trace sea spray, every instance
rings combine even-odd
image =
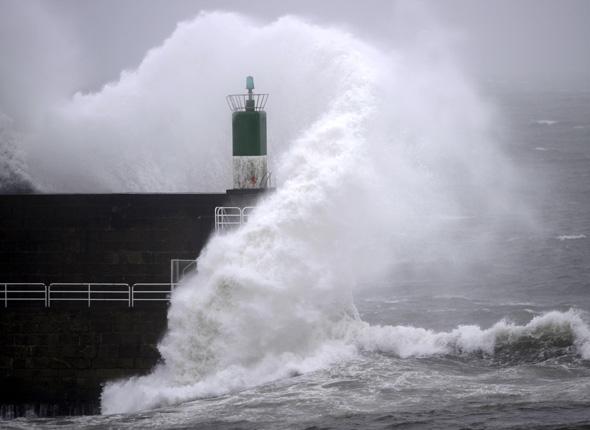
[[[337,56],[346,57],[348,39],[288,17],[262,27],[239,15],[227,13],[206,13],[189,22],[180,23],[171,37],[150,51],[135,70],[124,71],[118,81],[106,84],[98,93],[76,93],[68,102],[57,105],[46,114],[44,123],[27,142],[29,170],[36,184],[49,191],[70,192],[167,192],[224,191],[231,182],[230,122],[225,97],[227,93],[240,93],[245,73],[255,75],[260,89],[273,95],[268,107],[271,161],[278,160],[292,141],[324,112],[340,90],[347,74]],[[272,166],[278,180],[285,177]]]
[[[129,411],[255,385],[283,377],[320,368],[354,354],[355,348],[344,341],[348,322],[359,319],[351,299],[354,277],[341,278],[346,272],[340,260],[351,255],[350,248],[355,246],[343,232],[342,224],[348,216],[341,212],[342,187],[359,182],[362,175],[363,157],[362,151],[364,124],[372,112],[372,73],[369,68],[354,66],[355,75],[348,76],[338,98],[334,99],[329,110],[296,141],[290,157],[283,165],[288,178],[276,192],[258,206],[249,223],[234,233],[213,238],[199,258],[199,274],[174,292],[168,318],[168,331],[159,347],[164,363],[149,376],[107,386],[103,394],[103,412]],[[340,62],[361,60],[348,52]]]
[[[216,83],[205,97],[210,101],[228,77],[242,79],[220,70],[221,59],[244,59],[279,109],[269,110],[270,144],[275,149],[276,167],[280,179],[277,191],[259,204],[247,225],[230,234],[214,236],[198,259],[199,273],[172,294],[168,331],[158,347],[164,361],[148,376],[108,383],[102,394],[102,413],[129,412],[233,391],[325,367],[337,361],[349,359],[365,349],[381,350],[388,344],[399,356],[444,353],[455,349],[491,351],[495,336],[476,327],[457,329],[460,333],[434,334],[417,328],[371,327],[360,320],[352,300],[352,289],[362,281],[380,278],[397,262],[429,259],[466,261],[486,246],[485,236],[471,235],[468,250],[456,246],[457,228],[449,227],[447,219],[496,215],[517,207],[508,191],[513,172],[489,130],[493,115],[451,63],[398,52],[389,56],[338,30],[316,27],[291,16],[262,27],[232,14],[206,14],[180,27],[161,47],[151,52],[137,71],[128,73],[96,95],[78,96],[67,111],[85,124],[106,125],[116,139],[128,142],[125,120],[140,115],[133,110],[168,69],[189,58],[199,64],[192,74],[182,71],[189,94],[199,88],[196,83],[210,77]],[[190,152],[164,181],[183,185],[188,178],[203,180],[202,167],[221,156],[222,142],[211,153],[209,143],[196,140]],[[182,140],[196,137],[191,121],[181,122],[188,115],[206,116],[194,107],[182,113],[178,133]],[[195,123],[206,136],[220,136],[211,126],[220,123],[222,114],[214,108],[209,120]],[[176,91],[167,82],[157,89],[167,109]],[[229,25],[241,28],[240,41],[223,39]],[[123,119],[113,118],[104,108],[113,105],[124,113]],[[138,111],[152,115],[161,111],[153,102]],[[158,119],[144,129],[167,130]],[[222,40],[213,52],[202,40],[216,40]],[[223,169],[210,171],[220,176],[208,185],[223,183]],[[126,174],[137,186],[134,163]],[[160,146],[153,141],[146,145],[148,155]],[[130,131],[140,139],[146,131],[141,128]],[[207,53],[205,63],[193,53]],[[175,158],[163,156],[163,166]],[[188,167],[189,177],[177,177]],[[399,339],[410,347],[394,346]]]

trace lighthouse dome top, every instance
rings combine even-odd
[[[226,99],[229,107],[232,112],[247,111],[263,111],[267,101],[269,94],[257,94],[253,93],[254,85],[254,80],[252,76],[246,76],[246,88],[249,93],[228,95]]]

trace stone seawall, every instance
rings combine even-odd
[[[79,303],[60,303],[50,308],[34,305],[10,304],[8,308],[0,308],[0,409],[3,416],[8,418],[33,413],[40,416],[91,414],[99,413],[101,387],[106,381],[146,373],[158,363],[160,357],[156,345],[165,331],[167,303],[143,303],[129,309],[124,303],[93,303],[90,309]]]

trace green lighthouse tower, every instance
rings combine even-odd
[[[258,189],[267,188],[270,184],[270,174],[267,167],[267,142],[265,105],[269,94],[254,94],[254,78],[248,75],[246,83],[247,94],[227,95],[227,101],[232,113],[233,169],[233,189]]]

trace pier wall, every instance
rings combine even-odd
[[[161,360],[156,346],[166,328],[167,303],[143,303],[131,309],[122,303],[98,303],[87,309],[83,304],[63,302],[46,309],[41,304],[15,305],[0,309],[0,411],[3,417],[8,418],[34,413],[39,416],[94,414],[100,413],[100,395],[103,384],[108,381],[149,372]]]
[[[254,206],[262,190],[228,190],[227,194],[34,194],[0,195],[0,283],[135,283],[170,283],[170,259],[196,259],[213,230],[215,206]],[[89,308],[86,302],[52,302],[50,307],[44,307],[43,302],[8,302],[8,308],[0,300],[0,416],[11,417],[32,413],[42,416],[99,413],[101,387],[106,381],[148,373],[160,360],[156,345],[167,328],[167,302],[140,302],[129,308],[127,302],[93,302]]]
[[[22,194],[0,196],[0,282],[78,283],[83,282],[119,283],[170,282],[170,260],[175,258],[196,259],[214,228],[214,207],[225,204],[226,194]],[[86,302],[58,302],[45,309],[42,302],[9,302],[5,309],[3,299],[0,303],[0,414],[5,417],[17,416],[32,412],[40,416],[53,415],[98,413],[100,389],[106,381],[148,372],[160,359],[156,346],[166,327],[167,302],[142,302],[129,309],[126,302],[93,302],[89,309]]]
[[[195,259],[213,229],[215,206],[224,205],[226,194],[22,194],[0,196],[0,282],[118,282],[128,283],[147,282],[170,282],[170,259]]]

